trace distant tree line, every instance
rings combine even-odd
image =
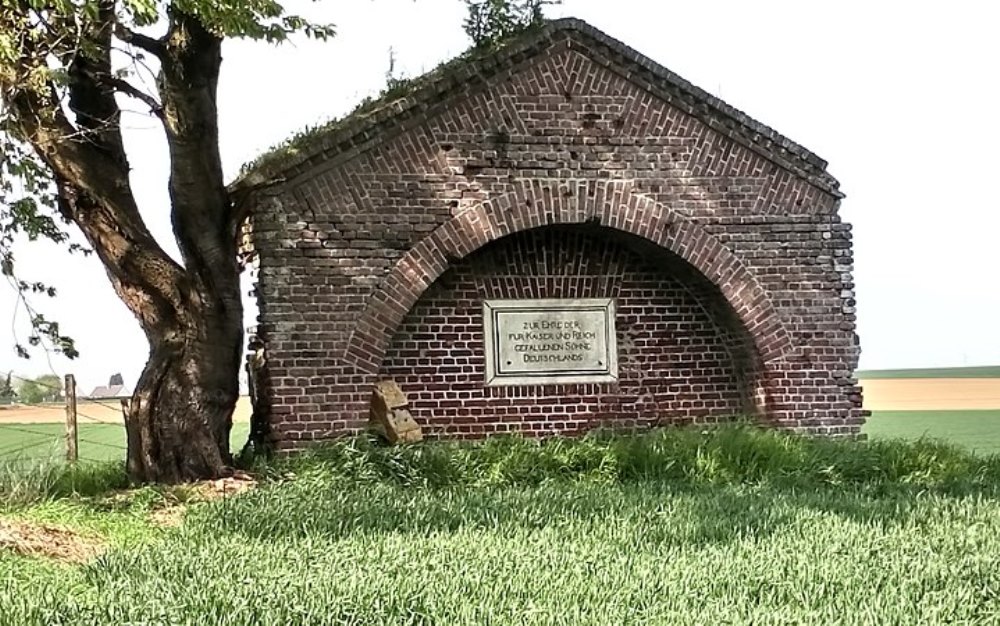
[[[11,383],[12,376],[9,372],[5,378],[0,378],[0,404],[10,404],[16,396]]]
[[[49,402],[58,402],[64,399],[62,380],[59,376],[52,374],[44,375],[31,379],[21,378],[9,373],[4,377],[0,379],[0,404],[9,404],[15,401],[24,404],[39,404]]]

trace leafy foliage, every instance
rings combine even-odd
[[[17,396],[12,385],[12,373],[8,372],[5,378],[0,378],[0,403],[8,402]]]
[[[196,17],[210,30],[220,37],[246,38],[276,43],[284,42],[293,34],[301,32],[307,36],[325,41],[336,33],[332,25],[315,24],[298,15],[287,14],[282,4],[271,0],[230,0],[221,2],[208,0],[175,0],[169,3],[157,3],[144,0],[141,4],[150,5],[160,5],[169,4],[169,9],[183,12]],[[164,17],[162,8],[158,13],[159,17]],[[153,13],[147,9],[147,14]]]
[[[494,46],[531,28],[541,25],[544,21],[543,11],[545,6],[559,3],[559,0],[465,0],[468,14],[463,24],[465,32],[472,40],[475,46]]]
[[[44,346],[72,358],[78,355],[72,338],[61,333],[58,323],[48,320],[34,308],[28,296],[34,293],[54,298],[56,289],[42,282],[24,280],[15,275],[13,246],[18,239],[33,241],[41,239],[64,245],[70,253],[90,254],[90,250],[75,242],[71,242],[64,227],[65,221],[59,218],[55,209],[57,202],[51,172],[23,142],[17,140],[11,132],[4,132],[11,124],[0,111],[0,272],[15,293],[18,303],[28,314],[30,331],[27,340],[29,346]],[[22,344],[17,342],[16,349],[20,356],[27,358],[31,352]]]
[[[39,150],[42,132],[53,129],[62,135],[55,140],[68,146],[74,143],[106,143],[108,134],[120,134],[120,112],[115,110],[100,119],[90,119],[75,103],[98,92],[114,92],[146,103],[152,113],[162,116],[163,101],[159,94],[147,92],[138,71],[156,72],[159,64],[158,53],[166,46],[165,35],[153,36],[147,32],[168,30],[179,15],[193,17],[218,37],[243,37],[278,43],[298,32],[322,40],[335,34],[332,25],[314,24],[301,16],[287,13],[280,3],[269,0],[0,0],[0,274],[6,279],[29,318],[30,332],[25,343],[16,344],[18,355],[27,358],[35,346],[73,357],[78,356],[72,339],[60,332],[58,323],[48,319],[31,304],[30,295],[56,296],[55,289],[37,280],[21,279],[16,272],[14,249],[16,243],[45,239],[65,246],[70,252],[91,253],[90,248],[71,240],[65,226],[80,219],[66,204],[69,180],[54,167],[52,154]]]

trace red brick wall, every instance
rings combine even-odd
[[[837,186],[819,158],[658,70],[618,43],[580,26],[541,32],[537,39],[493,57],[456,91],[444,83],[327,137],[319,150],[304,151],[253,199],[252,239],[259,266],[259,331],[268,355],[261,388],[277,445],[286,449],[364,429],[373,385],[379,374],[406,375],[416,353],[417,320],[437,306],[437,319],[452,320],[445,308],[465,303],[455,314],[472,337],[473,289],[500,289],[493,270],[517,272],[527,260],[498,260],[509,236],[523,247],[541,227],[590,228],[644,242],[640,261],[658,258],[656,274],[634,259],[615,285],[682,307],[696,299],[717,330],[696,360],[718,363],[719,379],[707,393],[698,374],[685,375],[673,352],[647,349],[638,356],[666,359],[658,365],[676,386],[644,394],[630,378],[616,389],[520,389],[524,397],[493,397],[507,392],[461,388],[443,361],[423,378],[404,380],[403,389],[418,396],[420,416],[431,417],[431,402],[490,399],[488,407],[465,407],[497,414],[530,404],[527,416],[569,412],[584,396],[588,415],[615,415],[619,420],[717,416],[739,407],[736,397],[749,397],[762,421],[795,431],[835,435],[858,434],[864,415],[854,371],[858,360],[850,225],[840,222]],[[560,281],[587,282],[589,247],[545,287],[551,297]],[[666,324],[646,309],[621,326]],[[468,354],[456,355],[470,371],[483,358],[466,338]],[[480,376],[472,370],[460,383],[471,386]],[[441,291],[456,279],[460,296]],[[730,346],[730,360],[721,359],[718,345]],[[684,285],[690,300],[682,300],[677,285]],[[569,244],[549,243],[551,254]],[[638,362],[630,355],[622,369]]]
[[[442,436],[481,436],[494,433],[520,432],[535,435],[581,432],[598,426],[629,427],[713,420],[746,412],[750,393],[743,383],[732,351],[743,347],[729,344],[733,334],[725,319],[714,319],[701,300],[722,299],[717,290],[697,279],[678,258],[666,254],[643,255],[611,232],[583,227],[562,227],[536,230],[503,238],[457,263],[428,288],[395,333],[381,367],[380,377],[396,380],[411,398],[414,416],[430,434]],[[620,381],[613,384],[568,384],[537,386],[484,386],[482,299],[531,298],[615,298]]]

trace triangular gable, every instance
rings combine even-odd
[[[619,124],[619,132],[655,134],[676,131],[680,123],[698,127],[683,129],[696,133],[713,132],[833,197],[840,198],[839,183],[825,171],[827,163],[808,150],[688,82],[647,57],[578,19],[559,19],[514,39],[500,50],[486,54],[473,52],[413,81],[407,95],[370,104],[356,114],[303,135],[257,160],[231,187],[234,192],[245,191],[283,179],[293,178],[323,162],[346,160],[415,125],[442,123],[442,115],[461,113],[458,95],[469,97],[535,63],[551,92],[573,95],[597,88],[607,90],[612,79],[623,89],[642,89],[644,97],[631,99],[632,106],[613,121],[605,119],[601,122]],[[529,131],[518,123],[516,99],[490,103],[494,119],[503,119],[514,133]],[[691,157],[691,176],[715,174],[730,164]],[[596,72],[581,72],[586,63],[602,66],[606,78],[595,84]],[[714,151],[724,158],[726,151]]]

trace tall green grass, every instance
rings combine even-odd
[[[711,624],[1000,623],[1000,470],[997,457],[979,457],[933,442],[869,442],[816,440],[748,428],[727,428],[713,431],[671,430],[630,437],[597,434],[576,440],[495,439],[476,444],[435,442],[390,449],[366,438],[344,440],[303,455],[257,466],[262,486],[237,497],[190,506],[184,525],[170,530],[141,525],[150,503],[118,507],[101,498],[57,499],[12,511],[21,516],[108,533],[113,549],[86,566],[72,567],[0,553],[0,624],[217,624],[235,626],[266,624]]]
[[[697,429],[666,429],[633,436],[594,433],[578,439],[554,438],[536,440],[517,437],[496,437],[480,442],[430,442],[404,447],[386,447],[367,435],[342,440],[295,455],[257,464],[253,469],[264,478],[279,479],[293,473],[300,480],[336,484],[386,482],[408,487],[483,486],[532,486],[563,480],[605,483],[647,481],[666,481],[700,485],[762,483],[801,487],[854,485],[876,488],[913,487],[953,491],[974,490],[1000,482],[1000,456],[976,456],[948,443],[928,439],[852,441],[805,437],[747,426],[732,426],[701,431]],[[13,506],[68,496],[93,496],[129,485],[122,462],[110,461],[68,465],[58,462],[0,463],[0,502]]]
[[[289,472],[302,474],[301,479],[358,483],[389,482],[404,486],[438,487],[461,485],[470,486],[537,485],[560,480],[602,482],[670,481],[699,485],[762,483],[801,487],[851,485],[871,487],[907,486],[951,490],[975,489],[1000,482],[1000,456],[980,457],[945,442],[923,439],[908,441],[884,439],[865,441],[812,438],[746,426],[731,426],[707,430],[667,429],[632,436],[594,433],[578,439],[556,438],[535,440],[516,437],[497,437],[481,442],[432,442],[406,447],[383,447],[374,439],[362,437],[340,441],[258,468],[265,475],[278,476]]]
[[[70,464],[49,460],[36,460],[29,462],[11,460],[0,463],[0,512],[5,508],[21,507],[42,501],[73,496],[86,497],[95,496],[127,487],[129,483],[123,461],[85,462]]]

